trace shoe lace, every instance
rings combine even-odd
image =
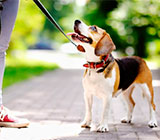
[[[7,114],[8,116],[8,110],[2,105],[0,108],[0,119],[2,122]]]

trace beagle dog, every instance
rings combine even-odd
[[[105,132],[109,131],[108,124],[108,117],[110,106],[111,99],[116,96],[121,92],[125,98],[128,105],[128,112],[126,117],[122,119],[121,123],[131,123],[132,115],[135,104],[135,102],[132,97],[132,94],[136,86],[138,86],[142,89],[143,93],[147,98],[149,104],[150,112],[150,120],[148,126],[152,128],[157,127],[157,123],[155,114],[154,93],[152,83],[152,76],[151,72],[143,59],[137,56],[125,57],[121,59],[116,59],[112,56],[111,52],[116,49],[116,48],[109,34],[104,30],[94,25],[92,26],[88,26],[81,21],[77,19],[74,24],[74,33],[67,34],[70,35],[75,43],[78,44],[78,50],[85,53],[87,63],[82,66],[86,67],[83,79],[84,95],[86,110],[84,121],[82,122],[81,126],[86,128],[90,127],[92,118],[92,109],[93,95],[94,95],[102,99],[103,103],[102,118],[97,128],[97,132]]]

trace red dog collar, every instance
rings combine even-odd
[[[110,54],[109,54],[103,58],[100,62],[88,62],[82,66],[84,67],[92,69],[97,69],[103,67],[104,67],[108,60]]]

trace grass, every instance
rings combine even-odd
[[[20,82],[24,80],[26,80],[32,77],[37,76],[43,73],[43,72],[53,70],[58,68],[58,66],[56,64],[43,62],[41,61],[36,61],[24,59],[7,58],[6,61],[6,66],[4,76],[3,84],[3,88],[7,88],[6,87],[18,82]],[[149,62],[154,63],[155,63],[156,67],[160,67],[160,57],[158,54],[157,56],[153,56],[149,58],[145,59],[146,60]]]
[[[46,71],[53,70],[59,67],[55,64],[51,63],[45,63],[45,62],[29,60],[23,59],[20,60],[20,59],[7,58],[6,61],[6,66],[4,76],[3,84],[3,88],[7,88],[6,87],[18,82],[28,79],[32,77],[37,76],[41,74]]]

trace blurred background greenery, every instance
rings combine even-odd
[[[95,24],[105,29],[111,36],[118,49],[125,53],[129,55],[138,55],[142,57],[146,57],[154,55],[159,55],[160,51],[160,0],[46,0],[41,1],[50,12],[56,20],[64,30],[66,32],[73,30],[73,21],[76,19],[80,19],[89,24]],[[12,36],[10,51],[16,49],[22,50],[26,50],[30,46],[43,39],[53,42],[63,43],[67,41],[61,34],[44,16],[38,8],[34,4],[32,0],[23,0],[20,4],[20,8],[14,32]]]
[[[116,46],[118,51],[125,55],[137,55],[147,59],[147,60],[154,61],[160,66],[160,4],[160,0],[41,0],[41,1],[64,30],[66,32],[73,32],[73,23],[75,19],[82,19],[85,23],[93,25],[94,24],[99,26],[107,31],[111,36]],[[20,3],[20,7],[15,27],[8,52],[8,59],[16,57],[20,58],[24,57],[28,49],[34,47],[39,43],[42,45],[48,44],[57,51],[60,48],[61,44],[68,42],[58,30],[51,24],[37,7],[32,0],[22,0]]]

